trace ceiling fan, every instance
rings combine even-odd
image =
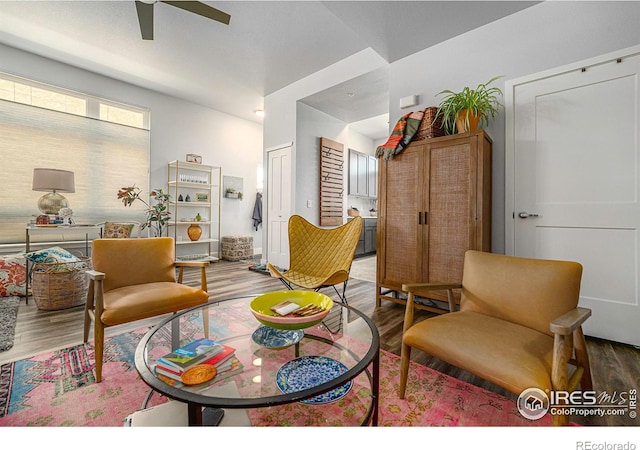
[[[210,6],[198,1],[167,1],[162,0],[158,1],[199,15],[219,22],[228,25],[231,17],[230,15]],[[153,40],[154,36],[154,7],[158,0],[136,0],[135,3],[140,27],[143,40]]]

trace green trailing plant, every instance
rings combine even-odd
[[[171,214],[168,208],[170,198],[170,194],[164,193],[162,189],[157,189],[149,193],[149,196],[154,199],[154,204],[150,204],[140,197],[141,189],[135,186],[121,188],[118,192],[118,199],[122,200],[124,206],[131,206],[136,200],[141,202],[147,207],[146,214],[146,221],[140,226],[141,230],[148,228],[152,230],[154,236],[159,237],[163,235],[165,229],[171,218]]]
[[[500,107],[503,107],[499,100],[503,93],[498,87],[490,87],[488,86],[502,76],[496,76],[485,83],[481,83],[474,90],[466,86],[461,92],[454,92],[450,90],[444,90],[435,95],[445,95],[437,108],[436,117],[442,116],[442,127],[447,134],[456,134],[456,123],[459,117],[461,111],[466,110],[466,114],[462,118],[465,124],[465,129],[469,130],[469,116],[472,111],[479,117],[479,127],[482,128],[488,125],[490,120],[494,119]]]

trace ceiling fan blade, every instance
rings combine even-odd
[[[154,4],[151,4],[136,0],[135,2],[141,33],[143,40],[153,40],[154,36]]]
[[[230,21],[231,16],[224,12],[198,1],[167,1],[161,0],[162,2],[199,15],[219,22],[228,25]]]

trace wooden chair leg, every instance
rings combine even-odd
[[[96,381],[97,383],[101,382],[102,376],[103,359],[104,347],[104,325],[97,319],[94,324],[94,357],[95,361]]]
[[[552,416],[552,425],[555,426],[565,426],[569,425],[570,421],[570,417],[567,415],[559,415],[557,414]]]
[[[586,345],[586,341],[581,326],[574,331],[574,344],[575,348],[576,364],[584,369],[584,371],[581,380],[581,389],[584,391],[593,389],[589,358]]]
[[[203,326],[204,334],[205,338],[209,338],[210,333],[209,324],[209,320],[208,307],[206,307],[202,309],[203,322]]]
[[[89,283],[89,287],[86,301],[84,311],[84,321],[83,342],[88,342],[90,328],[91,322],[91,317],[90,310],[92,310],[94,302],[94,288],[95,284],[92,279]]]
[[[410,360],[411,351],[411,347],[403,343],[401,350],[401,365],[399,395],[399,399],[404,399],[407,381],[408,379],[408,372]]]
[[[89,306],[85,305],[84,320],[83,341],[84,343],[88,342],[89,334],[91,323],[91,318],[88,307]]]
[[[573,340],[572,335],[567,335],[555,334],[553,353],[552,384],[554,391],[566,391],[568,386],[568,375],[567,366],[573,345]],[[562,414],[557,414],[552,417],[553,426],[561,426],[568,425],[570,416]]]
[[[399,398],[403,399],[405,394],[411,351],[411,347],[404,343],[404,337],[401,349],[401,373],[399,394]],[[414,292],[409,292],[409,293],[405,307],[405,311],[403,329],[403,337],[412,325],[414,320]]]
[[[207,279],[206,273],[206,269],[207,268],[203,267],[201,269],[201,289],[206,292],[208,292]]]

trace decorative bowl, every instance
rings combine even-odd
[[[299,342],[305,334],[302,330],[290,330],[276,329],[262,324],[258,329],[256,329],[252,335],[252,340],[257,344],[264,347],[274,349],[284,349]]]
[[[292,330],[308,328],[321,322],[329,313],[333,306],[333,300],[326,295],[318,292],[310,291],[288,290],[271,292],[255,297],[250,304],[251,311],[258,321],[267,326],[278,329]],[[323,308],[323,311],[309,316],[295,316],[293,315],[281,316],[271,310],[271,307],[283,302],[287,301],[295,303],[302,307],[309,305],[314,305]]]

